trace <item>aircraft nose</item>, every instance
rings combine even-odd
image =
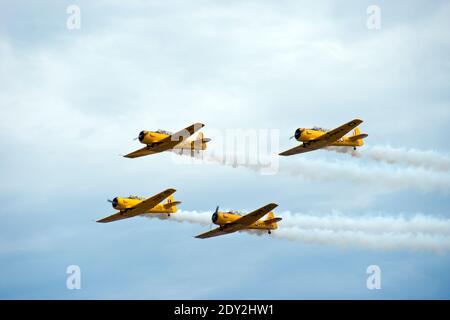
[[[218,218],[218,214],[216,211],[212,216],[212,221],[214,224],[217,220]]]
[[[299,127],[295,132],[294,137],[296,138],[294,139],[299,139],[301,135],[302,131]]]
[[[142,142],[145,136],[145,132],[143,131],[142,130],[139,134],[138,138],[140,139],[138,140]]]
[[[117,197],[115,197],[112,202],[112,207],[115,208],[116,208],[118,204],[118,200]]]

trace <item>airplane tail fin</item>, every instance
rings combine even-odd
[[[170,195],[167,199],[166,203],[163,204],[164,208],[172,213],[175,213],[177,210],[176,204],[177,205],[181,203],[180,201],[174,201],[173,195]]]
[[[272,211],[268,213],[267,218],[264,220],[264,224],[268,226],[273,230],[278,228],[277,222],[282,220],[282,218],[276,217],[275,217],[273,212]]]
[[[208,145],[206,144],[212,140],[208,138],[205,138],[203,133],[201,132],[199,133],[198,134],[196,140],[199,141],[201,141],[201,150],[206,150],[207,146]]]
[[[359,128],[355,128],[353,132],[353,135],[349,138],[351,142],[352,141],[356,141],[357,145],[360,146],[364,145],[363,139],[367,137],[369,135],[365,134],[361,134]]]
[[[205,138],[203,133],[201,132],[194,138],[196,139],[191,140],[186,144],[181,146],[182,149],[186,149],[191,150],[191,152],[197,151],[206,150],[207,146],[207,143],[211,141],[211,139],[207,138]]]

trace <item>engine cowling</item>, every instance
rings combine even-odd
[[[138,199],[123,198],[121,197],[115,197],[112,201],[112,207],[118,210],[123,210],[128,209],[133,207],[140,202],[142,201]]]
[[[300,128],[296,129],[296,130],[294,134],[295,139],[299,141],[302,141],[302,137],[304,130],[303,128]]]
[[[149,145],[156,142],[161,140],[167,137],[167,135],[161,133],[143,130],[143,131],[140,132],[138,136],[139,141],[143,144]]]
[[[112,202],[112,207],[116,209],[117,209],[118,205],[118,198],[116,197],[112,200],[111,204]]]
[[[152,137],[151,132],[144,130],[140,132],[138,137],[139,141],[143,144],[150,144],[154,142],[154,139]]]
[[[212,222],[217,225],[224,225],[228,223],[230,223],[239,218],[239,216],[233,214],[220,212],[218,213],[214,213],[212,216]]]
[[[138,136],[139,141],[142,142],[143,142],[147,133],[148,132],[144,130],[140,132]]]

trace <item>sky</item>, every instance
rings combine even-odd
[[[446,1],[348,1],[344,4],[333,1],[128,1],[0,1],[0,141],[3,151],[0,160],[0,299],[450,299],[450,201],[450,149],[446,132],[450,117],[450,20],[450,4]],[[237,165],[197,161],[167,153],[129,160],[119,156],[141,147],[134,139],[142,129],[176,131],[196,122],[205,123],[204,134],[212,139],[204,156],[212,159],[232,153],[226,139],[237,132],[273,132],[267,152],[276,171],[267,174],[264,163]],[[354,118],[364,119],[360,130],[370,135],[357,153],[323,150],[291,157],[279,157],[275,155],[298,144],[289,138],[297,128],[319,125],[331,129]],[[217,204],[224,209],[251,211],[273,201],[279,205],[274,214],[284,218],[271,236],[241,233],[203,240],[192,237],[209,229],[208,221]],[[150,196],[170,187],[177,189],[175,199],[182,201],[179,221],[140,217],[101,225],[94,221],[115,212],[106,199],[133,194]],[[78,265],[81,271],[81,289],[69,290],[66,285],[69,265]],[[381,271],[381,289],[367,289],[367,267],[377,264]],[[368,8],[375,4],[381,11],[380,29],[367,28]],[[80,9],[80,29],[67,28],[68,6],[75,5]]]

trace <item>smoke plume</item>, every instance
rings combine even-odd
[[[285,159],[277,167],[277,172],[288,175],[302,177],[309,180],[328,181],[336,180],[349,181],[363,185],[378,186],[389,188],[389,190],[400,189],[414,189],[426,192],[437,190],[444,193],[450,192],[450,174],[446,173],[429,170],[425,166],[419,167],[401,167],[381,165],[379,166],[371,166],[363,164],[356,164],[352,161],[334,161],[318,159],[312,159],[299,156],[294,158]],[[262,165],[257,163],[253,163],[232,161],[233,158],[228,155],[227,159],[222,159],[216,156],[205,155],[204,160],[210,163],[225,165],[235,167],[243,167],[257,172],[262,170],[267,169],[267,165]]]
[[[450,219],[440,218],[419,214],[409,217],[402,215],[394,216],[376,215],[350,216],[337,213],[325,215],[295,214],[286,212],[278,215],[284,219],[278,224],[279,228],[269,235],[265,232],[252,231],[247,233],[266,236],[278,239],[296,241],[307,244],[344,247],[345,248],[357,248],[375,250],[394,250],[429,251],[444,253],[450,250]],[[169,217],[162,215],[156,217],[171,221],[192,223],[204,226],[211,225],[211,212],[201,212],[180,210]],[[199,232],[210,230],[204,229]],[[147,215],[154,218],[154,215]]]
[[[423,151],[415,149],[396,148],[389,146],[383,146],[363,147],[363,149],[356,151],[349,147],[335,147],[327,147],[326,150],[349,154],[354,157],[365,158],[376,161],[379,161],[391,164],[397,164],[423,168],[433,170],[446,172],[450,171],[450,158],[446,155],[433,151]]]

